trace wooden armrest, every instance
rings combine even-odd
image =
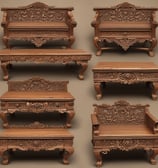
[[[147,123],[151,129],[152,129],[154,133],[158,133],[158,121],[148,110],[146,113],[146,117]]]
[[[7,12],[3,12],[3,16],[1,24],[2,27],[5,27],[7,24]]]
[[[70,19],[71,25],[69,26],[73,25],[71,26],[76,27],[77,23],[75,20],[71,11],[68,11],[68,15]]]
[[[93,131],[94,135],[99,135],[99,123],[97,118],[95,114],[91,114],[92,126]]]
[[[154,21],[151,23],[157,27],[158,26],[158,22]]]
[[[97,17],[98,19],[99,14],[96,12],[94,20],[91,22],[91,26],[94,27],[96,27],[98,21]]]

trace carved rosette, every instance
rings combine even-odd
[[[154,81],[158,81],[158,73],[156,72],[94,72],[94,79],[97,83],[97,80],[99,80],[107,82],[115,82],[125,84],[129,84],[143,82]]]

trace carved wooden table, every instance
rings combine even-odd
[[[94,154],[96,158],[96,166],[99,167],[102,165],[102,154],[108,154],[109,151],[116,150],[126,151],[135,150],[144,150],[149,152],[150,156],[150,160],[151,164],[156,164],[156,160],[155,158],[158,153],[158,120],[150,113],[148,109],[148,105],[131,105],[125,101],[119,101],[111,105],[104,104],[100,105],[94,105],[95,107],[94,111],[92,114],[92,138],[93,148]]]
[[[66,129],[5,129],[7,130],[3,130],[0,134],[0,156],[2,159],[2,164],[8,164],[9,162],[9,155],[11,151],[13,152],[17,150],[24,151],[30,151],[28,150],[35,151],[39,151],[44,150],[49,151],[56,150],[63,151],[63,163],[65,164],[69,164],[68,160],[70,156],[73,152],[74,150],[72,144],[73,146],[73,137],[71,133]]]
[[[7,49],[8,48],[10,47],[9,41],[13,40],[28,41],[32,43],[37,47],[41,47],[44,44],[49,41],[63,40],[67,42],[68,43],[62,42],[62,46],[65,46],[71,48],[72,45],[75,39],[74,34],[73,36],[73,31],[74,27],[78,24],[75,21],[72,13],[73,7],[65,8],[58,8],[53,6],[49,6],[43,3],[39,2],[34,3],[27,6],[15,8],[2,8],[3,14],[3,19],[1,24],[4,30],[3,41]]]
[[[96,98],[98,99],[102,98],[102,94],[101,85],[103,83],[108,83],[112,82],[112,83],[131,84],[143,82],[149,83],[152,91],[152,99],[157,99],[158,83],[158,66],[151,62],[140,62],[142,63],[134,62],[101,62],[97,64],[93,69],[94,86],[97,94],[96,93]]]
[[[71,127],[71,121],[73,118],[75,113],[74,110],[74,97],[67,91],[67,87],[68,81],[49,81],[36,77],[38,78],[34,78],[24,81],[8,81],[8,91],[3,94],[0,99],[1,101],[1,109],[0,116],[3,122],[3,127],[5,128],[12,127],[16,127],[9,124],[7,115],[17,112],[23,113],[24,112],[35,113],[54,112],[65,113],[67,114],[66,127]],[[26,124],[28,125],[22,125],[22,127],[41,128],[45,128],[49,125],[38,122],[34,122],[36,123]]]
[[[0,55],[1,67],[4,74],[4,80],[8,80],[9,76],[8,71],[8,65],[13,62],[30,62],[41,63],[45,62],[52,63],[60,63],[64,64],[74,62],[78,65],[80,65],[79,75],[78,73],[79,80],[80,79],[84,79],[84,73],[86,70],[88,66],[88,61],[90,60],[91,56],[92,55],[83,50],[77,49],[10,49],[2,49],[4,50],[0,50]]]
[[[94,10],[96,13],[95,20],[91,23],[94,28],[94,43],[97,49],[97,56],[101,55],[101,54],[103,50],[116,49],[117,49],[119,45],[124,51],[126,51],[130,48],[134,48],[140,50],[144,50],[148,52],[150,56],[154,56],[154,51],[153,51],[157,44],[156,33],[156,28],[158,24],[156,21],[156,14],[157,8],[151,8],[145,7],[147,8],[137,7],[127,2],[123,2],[125,3],[122,3],[112,7],[108,7],[94,8]],[[142,44],[140,45],[136,45],[137,43]],[[117,45],[110,45],[114,43]]]

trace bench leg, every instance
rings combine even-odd
[[[8,123],[7,114],[6,113],[1,111],[0,114],[0,118],[1,118],[3,122],[2,126],[3,124],[3,128],[8,128],[9,124]]]
[[[97,50],[96,56],[100,56],[102,54],[102,50],[98,43],[99,42],[99,38],[98,37],[94,37],[94,45],[96,46]]]
[[[69,128],[71,127],[71,122],[75,114],[76,113],[72,110],[73,111],[68,111],[67,114],[66,127]]]
[[[68,48],[72,48],[71,47],[75,40],[75,37],[74,36],[70,36],[68,46]]]
[[[3,165],[7,165],[9,162],[9,153],[6,149],[5,151],[0,151],[1,159],[2,159],[1,162]]]
[[[88,66],[88,62],[86,61],[78,61],[77,64],[81,66],[79,71],[78,78],[81,80],[85,79],[84,78],[84,73],[86,70]]]
[[[94,82],[94,87],[96,91],[96,99],[98,100],[102,98],[102,96],[101,83],[99,82]]]
[[[9,62],[7,61],[1,61],[1,66],[3,73],[4,77],[3,75],[3,78],[5,81],[8,80],[9,76],[7,67],[8,67]]]
[[[152,94],[151,92],[152,95],[152,99],[155,100],[158,98],[157,91],[158,93],[158,83],[154,82],[153,81],[150,85],[151,89]]]
[[[93,151],[96,158],[96,165],[97,167],[101,167],[102,165],[102,161],[101,150],[95,149],[93,150],[95,151]]]
[[[157,163],[155,158],[158,154],[158,149],[154,149],[153,148],[152,153],[150,156],[150,160],[151,164],[155,165]]]
[[[153,57],[154,55],[154,51],[153,50],[156,46],[157,45],[157,41],[156,38],[153,38],[151,41],[151,45],[149,49],[149,56]]]
[[[3,39],[2,39],[4,44],[6,48],[10,48],[9,42],[8,38],[4,36]]]
[[[69,160],[68,162],[69,157],[73,154],[74,150],[73,147],[69,147],[65,148],[63,156],[63,163],[65,164],[69,164]]]

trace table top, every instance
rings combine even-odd
[[[43,100],[47,100],[49,101],[54,100],[65,100],[63,101],[68,100],[74,100],[74,97],[68,92],[31,92],[21,91],[17,92],[13,91],[9,91],[5,93],[0,97],[0,100],[4,101],[7,100],[36,100],[38,101]]]
[[[43,129],[24,129],[18,128],[20,129],[4,129],[1,131],[0,132],[0,139],[16,139],[16,138],[20,139],[24,139],[28,138],[33,139],[43,139],[41,138],[52,139],[63,138],[67,139],[69,138],[73,138],[73,136],[68,130],[63,128]]]
[[[85,51],[81,49],[51,49],[47,48],[49,49],[4,49],[0,50],[0,56],[7,55],[15,56],[13,55],[19,56],[17,55],[22,56],[20,55],[30,56],[31,54],[35,56],[37,55],[38,56],[42,55],[43,56],[53,56],[57,55],[64,56],[74,56],[72,55],[79,56],[91,56],[91,54],[86,51]]]
[[[157,70],[158,72],[158,66],[152,62],[100,62],[98,63],[97,63],[93,69],[93,71],[98,70],[105,70],[109,71],[118,70],[143,70],[141,71],[146,70]]]

